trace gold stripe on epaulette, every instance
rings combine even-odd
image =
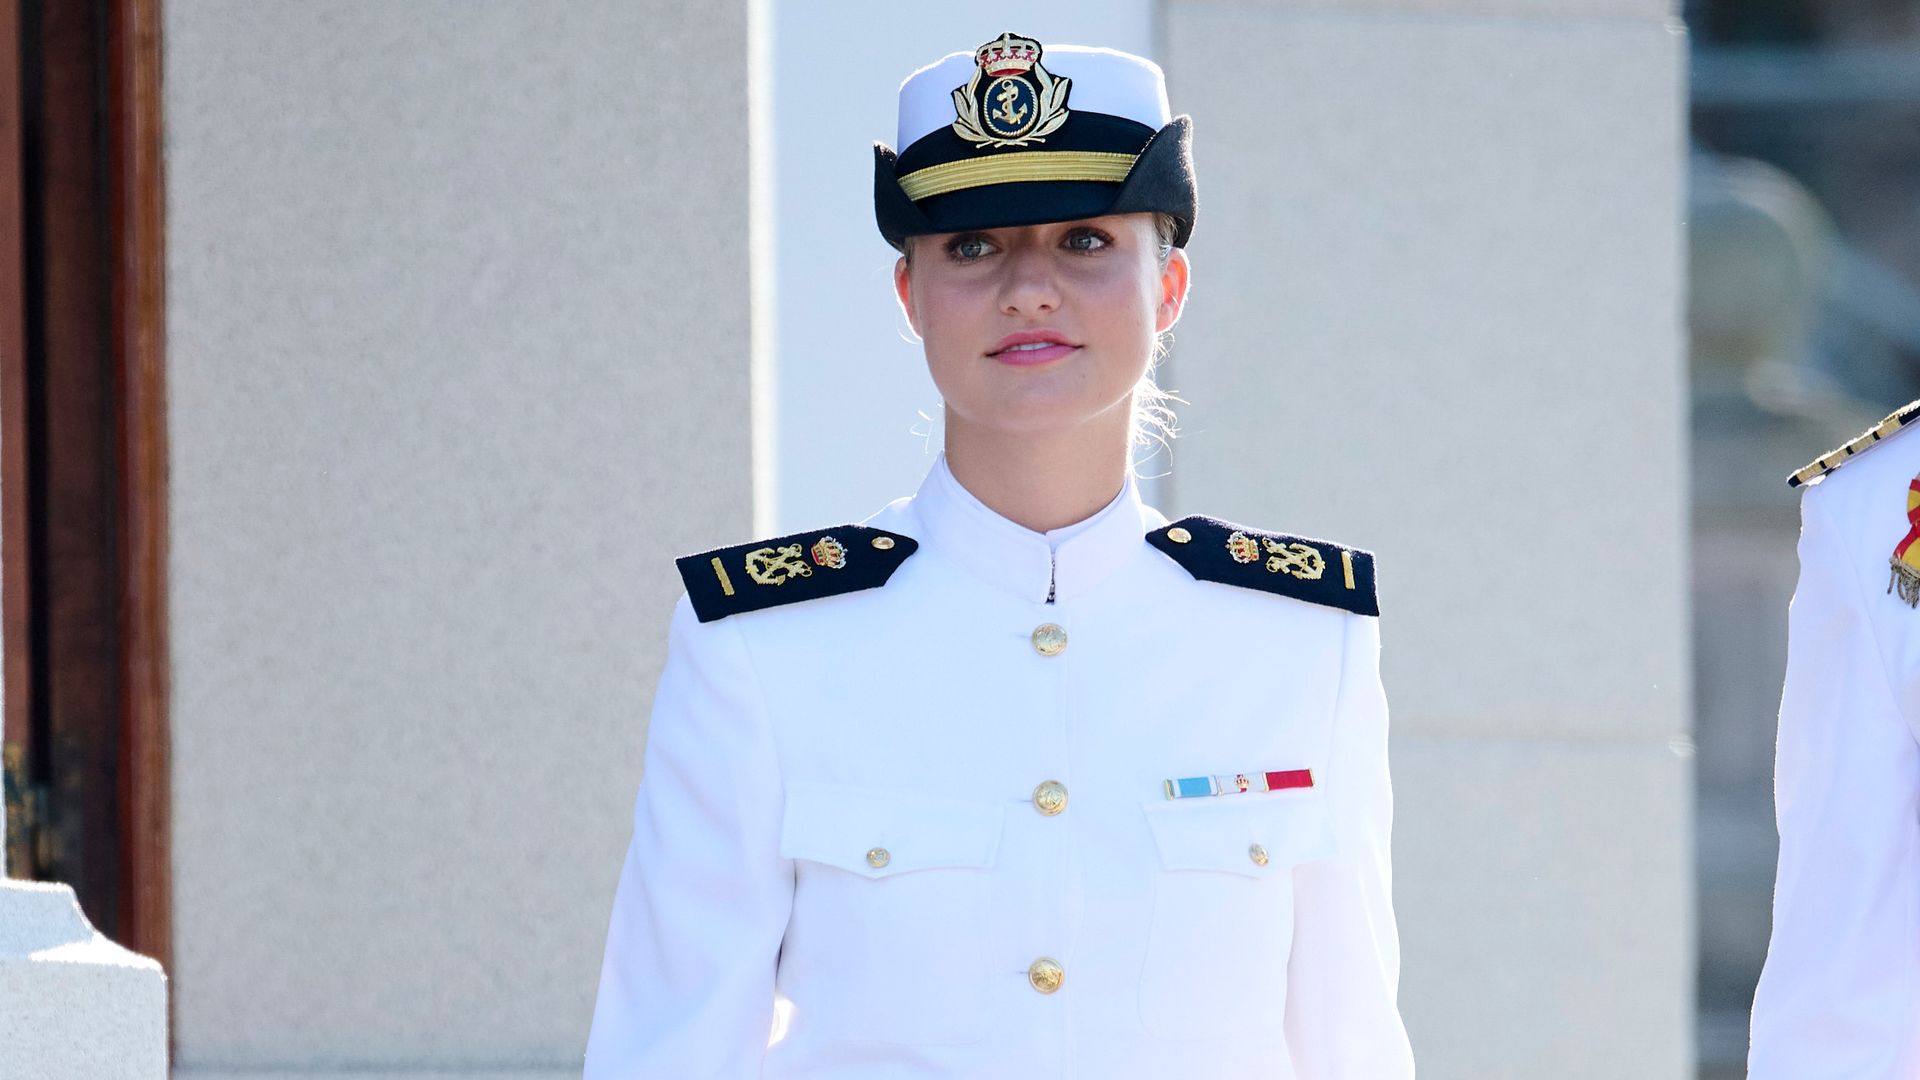
[[[1048,181],[1092,181],[1119,182],[1125,180],[1136,159],[1136,155],[1114,152],[1080,151],[1027,151],[997,156],[953,161],[920,169],[899,178],[900,187],[911,201],[965,189],[1001,183]]]
[[[1870,429],[1798,470],[1788,478],[1789,487],[1802,486],[1835,471],[1853,457],[1901,430],[1920,413],[1920,400],[1896,410]]]

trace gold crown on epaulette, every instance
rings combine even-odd
[[[1009,32],[998,38],[979,47],[976,51],[977,65],[990,76],[997,77],[1008,75],[1024,74],[1030,71],[1038,61],[1041,53],[1041,45],[1037,41],[1016,36]]]
[[[1237,530],[1228,537],[1226,545],[1229,553],[1235,562],[1243,564],[1252,563],[1260,558],[1260,545],[1258,541]]]
[[[833,537],[825,536],[813,545],[810,554],[815,563],[829,569],[840,569],[845,567],[847,560],[845,547]]]

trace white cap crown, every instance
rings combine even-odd
[[[1074,111],[1100,113],[1127,118],[1157,131],[1171,120],[1163,73],[1156,63],[1142,57],[1113,49],[1051,44],[1045,48],[1043,62],[1052,74],[1072,80],[1069,102]],[[900,86],[896,149],[903,151],[922,137],[954,123],[953,90],[967,85],[977,65],[975,53],[955,52],[910,74]]]

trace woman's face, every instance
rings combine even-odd
[[[896,263],[895,286],[910,324],[923,341],[931,374],[948,410],[973,426],[1029,435],[1065,431],[1121,408],[1131,423],[1131,392],[1147,368],[1158,334],[1175,324],[1186,296],[1188,270],[1184,253],[1176,249],[1162,267],[1152,215],[1138,212],[1049,224],[912,237],[912,257]]]

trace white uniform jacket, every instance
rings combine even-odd
[[[1401,1080],[1414,1070],[1396,1002],[1399,953],[1390,896],[1387,710],[1378,673],[1378,619],[1257,590],[1200,580],[1143,538],[1168,523],[1131,484],[1094,519],[1043,536],[995,514],[957,483],[940,458],[915,496],[891,504],[865,524],[919,541],[884,586],[700,622],[685,595],[673,615],[666,666],[654,704],[631,846],[617,889],[586,1062],[588,1080],[623,1078],[1120,1078],[1247,1074],[1278,1080]],[[1310,772],[1313,786],[1171,799],[1165,781],[1263,771]],[[1048,623],[1063,630],[1065,647],[1043,654],[1034,633]],[[1327,578],[1343,572],[1331,545]]]
[[[1920,612],[1890,586],[1892,554],[1913,528],[1908,516],[1910,488],[1920,470],[1920,435],[1903,433],[1828,476],[1840,463],[1880,439],[1869,437],[1804,470],[1800,574],[1789,617],[1789,656],[1779,719],[1775,794],[1780,843],[1771,943],[1753,1007],[1750,1080],[1912,1080],[1920,1075]]]

